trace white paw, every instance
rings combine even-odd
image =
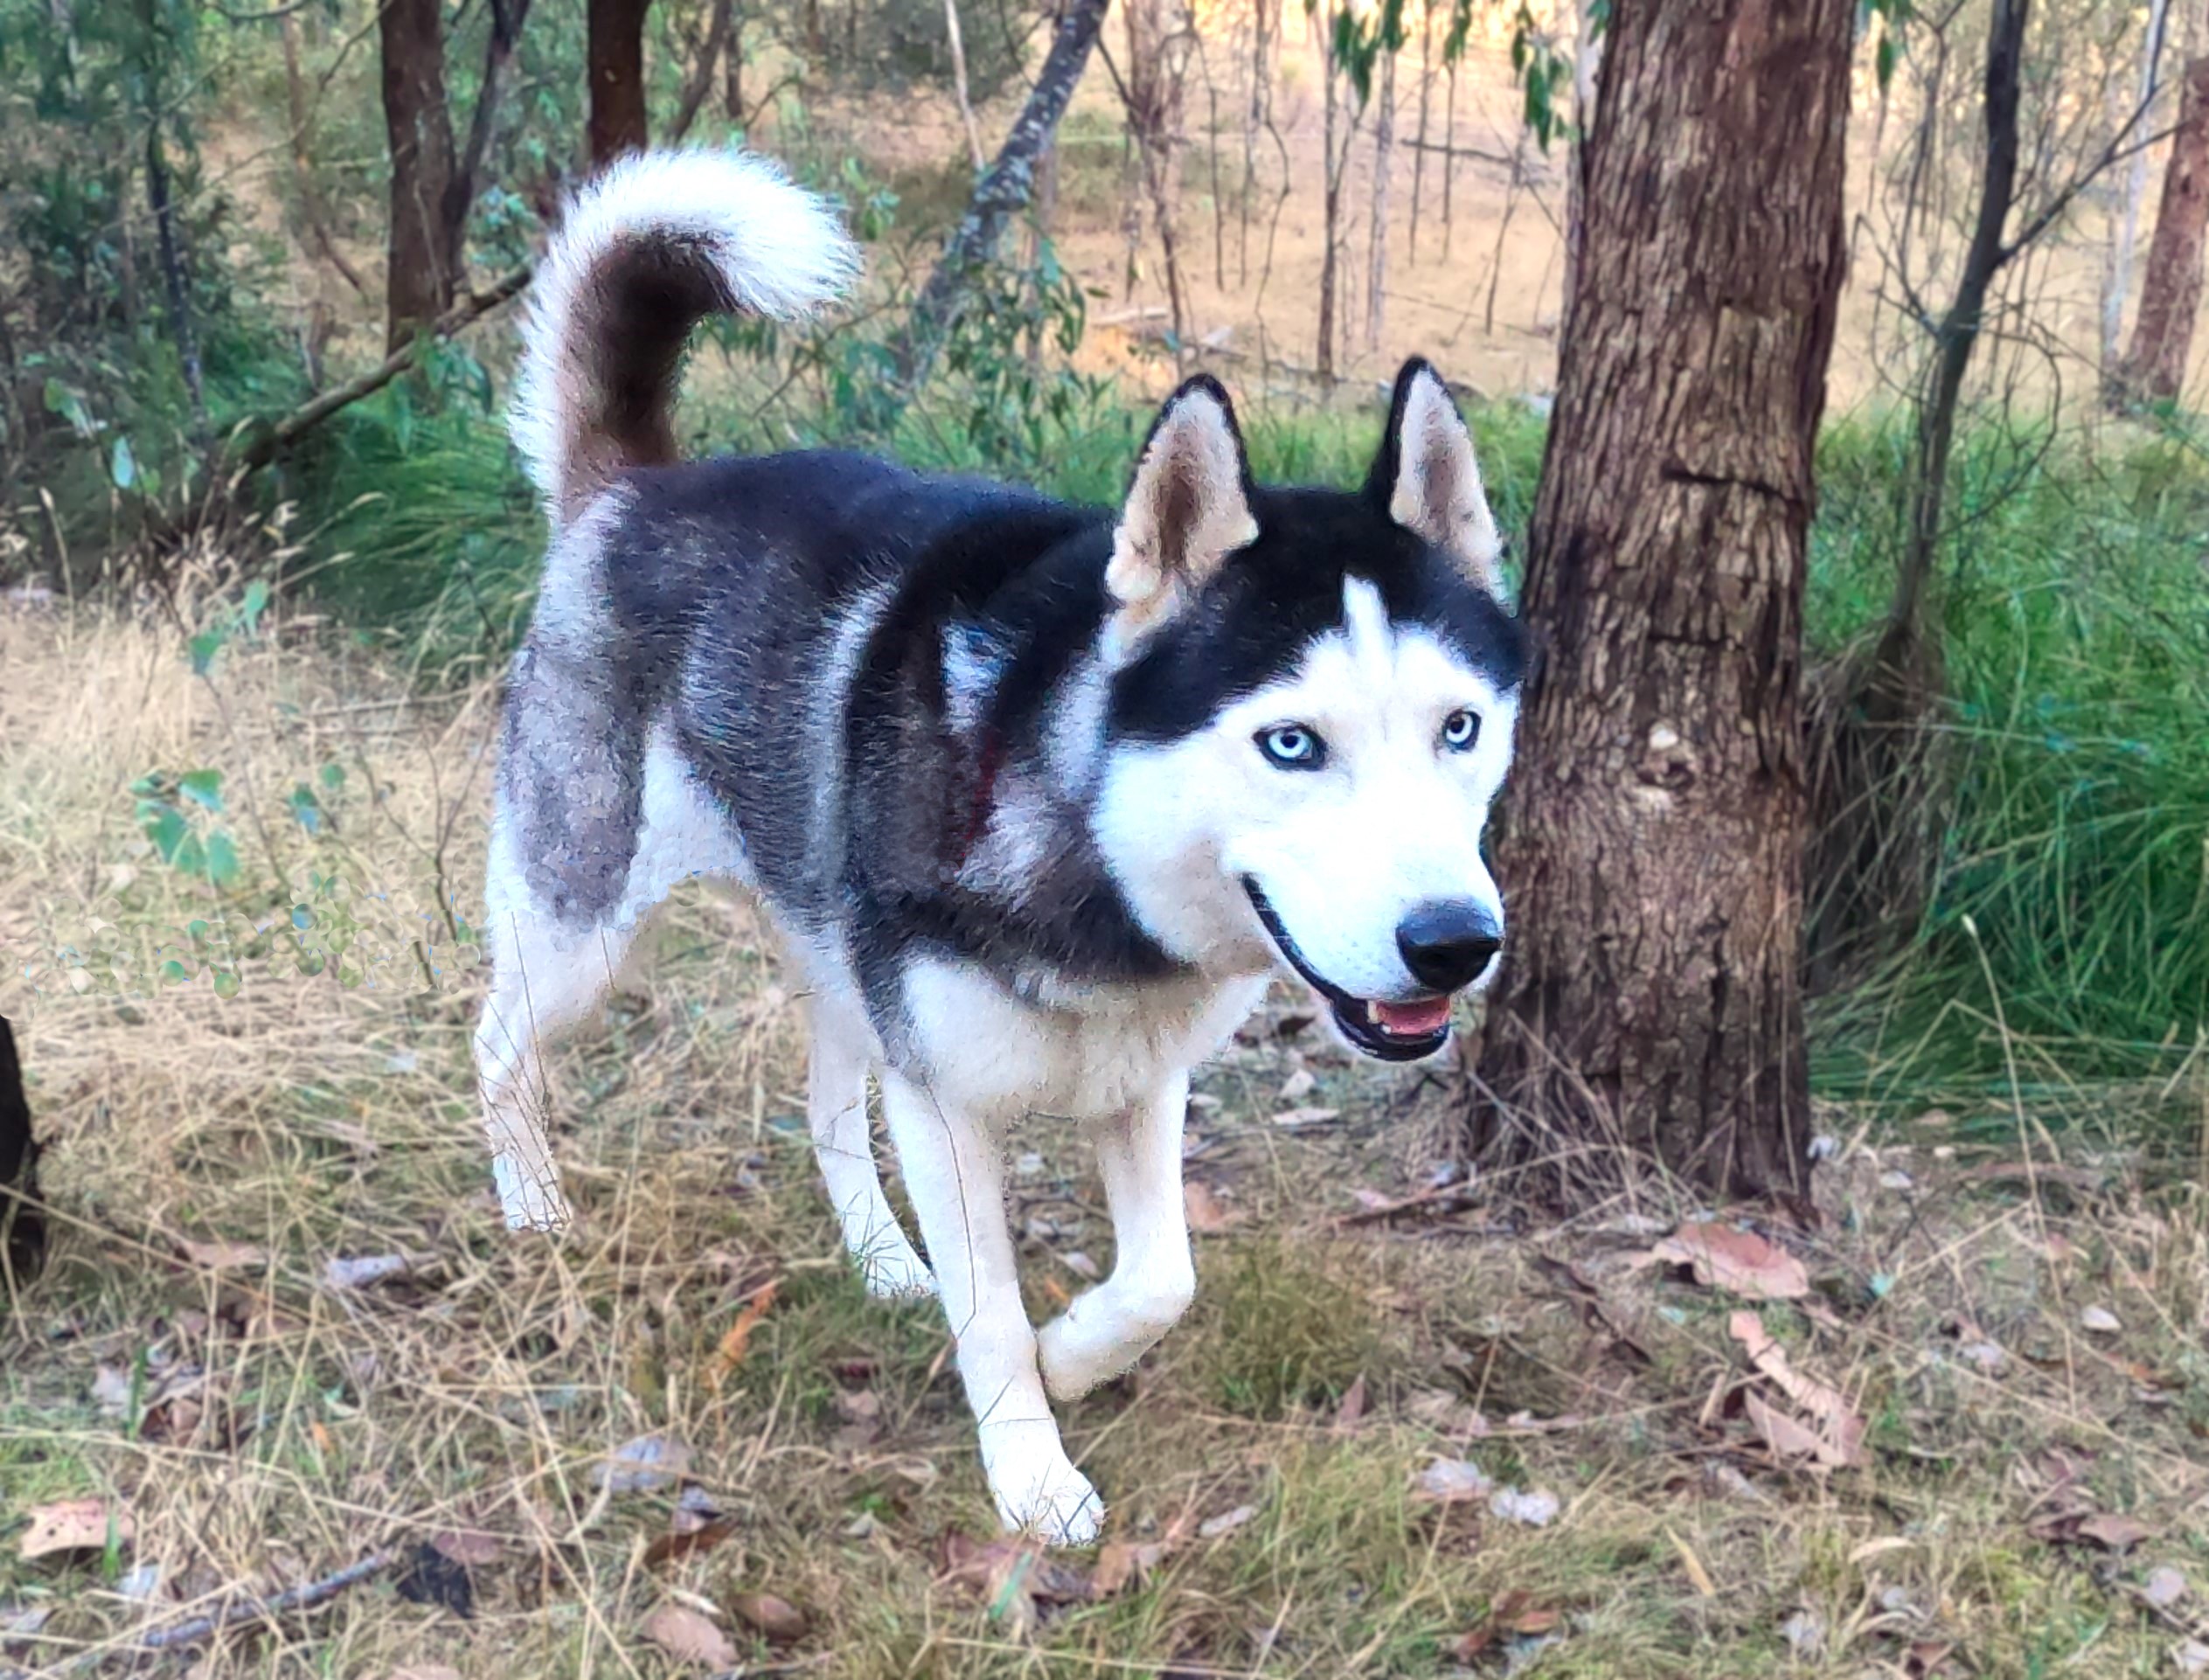
[[[999,1426],[1004,1429],[1034,1434],[1035,1440],[1004,1442],[984,1465],[1001,1519],[1007,1531],[1029,1534],[1052,1546],[1080,1547],[1094,1545],[1101,1531],[1106,1510],[1094,1488],[1065,1455],[1053,1424],[1043,1423]]]
[[[494,1177],[508,1229],[514,1231],[536,1230],[551,1232],[564,1229],[573,1222],[573,1211],[555,1181],[524,1169],[512,1154],[502,1152],[493,1157]]]

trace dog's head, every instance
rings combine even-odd
[[[1327,999],[1342,1035],[1364,1054],[1396,1061],[1431,1055],[1448,1039],[1452,995],[1491,978],[1504,935],[1504,906],[1481,852],[1483,827],[1510,762],[1523,658],[1518,626],[1500,599],[1499,539],[1465,425],[1440,377],[1417,359],[1399,375],[1386,432],[1365,489],[1355,494],[1254,487],[1230,402],[1214,380],[1192,378],[1170,399],[1153,424],[1117,527],[1108,573],[1107,760],[1094,819],[1100,844],[1136,913],[1169,951],[1206,969],[1290,966]]]

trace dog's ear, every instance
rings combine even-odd
[[[1485,495],[1469,429],[1441,376],[1421,358],[1407,361],[1395,383],[1387,426],[1368,482],[1368,494],[1397,522],[1459,559],[1472,580],[1492,594],[1501,594],[1501,539]]]
[[[1254,540],[1258,533],[1244,445],[1226,392],[1210,375],[1197,375],[1178,388],[1159,411],[1140,456],[1116,530],[1105,582],[1115,606],[1110,628],[1112,640],[1122,650],[1185,604],[1219,568],[1230,553]]]

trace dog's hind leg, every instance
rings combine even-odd
[[[1105,1282],[1082,1295],[1039,1333],[1039,1365],[1052,1396],[1072,1399],[1129,1368],[1179,1319],[1193,1298],[1195,1279],[1182,1184],[1182,1141],[1187,1100],[1186,1073],[1173,1077],[1154,1098],[1099,1129],[1095,1143],[1115,1232],[1116,1254],[1113,1273]]]
[[[1005,1212],[999,1142],[969,1116],[944,1109],[929,1092],[889,1069],[883,1074],[884,1107],[956,1345],[957,1362],[968,1400],[977,1420],[981,1458],[1001,1517],[1008,1529],[1032,1532],[1052,1545],[1086,1545],[1095,1540],[1104,1510],[1093,1487],[1067,1458],[1037,1368],[1035,1336],[1023,1304]]]
[[[818,1162],[846,1244],[871,1293],[884,1299],[920,1298],[935,1293],[935,1281],[900,1225],[884,1191],[872,1147],[866,1099],[872,1054],[866,1031],[850,1008],[828,993],[816,992],[811,1009],[811,1043],[809,1073],[809,1120]]]

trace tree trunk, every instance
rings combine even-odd
[[[944,0],[945,21],[956,101],[967,137],[972,169],[978,177],[984,166],[984,156],[978,127],[969,95],[966,58],[956,0]]]
[[[2204,285],[2205,230],[2209,228],[2209,55],[2189,59],[2184,73],[2181,109],[2164,179],[2156,226],[2143,267],[2141,301],[2131,345],[2119,371],[2119,385],[2133,398],[2175,402],[2184,385]]]
[[[2106,373],[2114,373],[2117,364],[2123,310],[2129,292],[2131,260],[2137,234],[2140,204],[2145,194],[2148,163],[2146,148],[2136,151],[2122,187],[2102,301],[2101,364]],[[2169,0],[2151,0],[2148,26],[2144,39],[2136,109],[2145,110],[2155,98]]]
[[[710,11],[707,32],[681,94],[677,112],[666,136],[669,144],[678,144],[686,138],[713,85],[715,70],[728,45],[733,13],[733,0],[714,0]]]
[[[743,45],[744,17],[731,0],[732,14],[730,33],[725,53],[725,84],[724,115],[732,125],[741,127],[745,117],[742,82],[744,64]]]
[[[464,152],[448,189],[443,206],[444,236],[455,256],[456,288],[460,276],[459,256],[466,248],[466,225],[479,191],[506,78],[531,0],[490,0],[491,22],[487,38],[484,64]]]
[[[1432,54],[1434,24],[1438,7],[1430,0],[1425,9],[1421,51],[1419,113],[1409,229],[1409,260],[1415,268],[1417,260],[1418,238],[1426,156],[1429,149],[1429,113],[1433,74]]]
[[[206,413],[201,362],[191,312],[181,235],[177,227],[170,183],[156,114],[154,126],[148,130],[147,166],[149,204],[156,226],[158,257],[163,274],[172,333],[186,390],[196,418],[204,424]]]
[[[382,93],[391,169],[386,278],[386,354],[396,351],[450,308],[461,287],[461,251],[445,212],[455,176],[455,148],[446,91],[440,0],[386,0],[378,16],[382,54]]]
[[[971,295],[973,277],[994,258],[1006,227],[1032,200],[1038,164],[1049,146],[1096,41],[1108,0],[1068,0],[1054,31],[1052,47],[1021,111],[990,168],[978,181],[968,210],[955,229],[892,350],[902,392],[908,395],[926,380],[945,338],[955,327]]]
[[[1323,247],[1318,288],[1315,369],[1322,381],[1333,379],[1337,335],[1338,233],[1341,170],[1337,162],[1337,135],[1339,106],[1338,79],[1334,59],[1330,20],[1323,14],[1320,21],[1327,31],[1323,42]]]
[[[588,138],[591,166],[595,171],[625,153],[644,150],[650,142],[642,32],[650,0],[588,0],[587,24],[587,76],[589,91]]]
[[[1844,264],[1842,191],[1854,0],[1629,0],[1611,10],[1601,107],[1588,145],[1583,263],[1565,327],[1558,398],[1532,529],[1523,612],[1537,635],[1499,868],[1511,915],[1505,975],[1491,1006],[1472,1113],[1474,1139],[1492,1162],[1546,1165],[1568,1195],[1612,1183],[1629,1156],[1728,1192],[1796,1190],[1807,1177],[1808,1081],[1800,986],[1803,827],[1800,634],[1816,439]]]
[[[1395,72],[1396,51],[1384,45],[1377,108],[1372,191],[1365,346],[1369,352],[1379,351],[1385,324],[1389,207],[1394,132]]]

